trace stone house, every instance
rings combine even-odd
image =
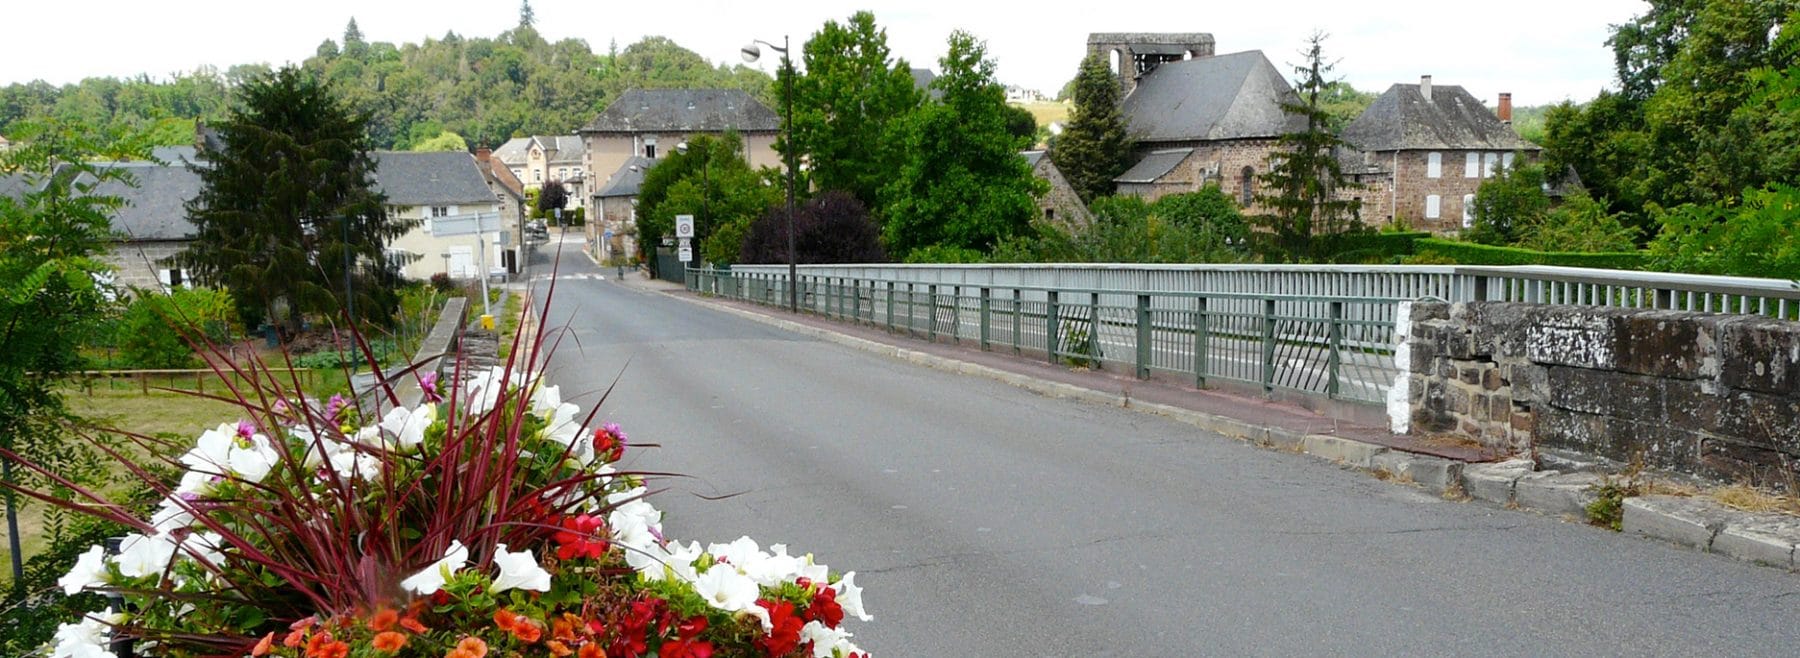
[[[101,167],[121,169],[131,177],[132,185],[117,179],[103,182],[95,188],[94,194],[119,197],[124,203],[111,217],[111,227],[116,237],[100,258],[114,270],[112,283],[118,287],[168,292],[175,287],[192,287],[192,280],[187,271],[165,261],[184,248],[195,236],[194,226],[187,218],[185,204],[199,195],[204,186],[200,176],[181,164],[159,164],[140,162],[105,163]]]
[[[1431,76],[1423,76],[1419,84],[1394,84],[1343,130],[1341,138],[1361,155],[1346,162],[1346,172],[1374,188],[1364,199],[1364,218],[1400,218],[1415,229],[1442,234],[1453,233],[1472,225],[1471,207],[1478,187],[1501,167],[1511,167],[1518,156],[1535,159],[1542,149],[1521,138],[1511,126],[1511,94],[1500,94],[1498,112],[1491,110],[1461,86],[1433,84]]]
[[[507,258],[514,259],[508,264],[510,272],[518,272],[522,264],[517,248],[524,243],[524,230],[527,215],[526,200],[524,185],[503,162],[499,162],[487,147],[477,148],[474,156],[476,164],[489,188],[499,201],[499,210],[513,242],[509,250],[515,253]]]
[[[481,214],[501,216],[501,198],[490,188],[473,155],[463,152],[376,152],[375,186],[387,196],[389,216],[421,221],[418,225],[389,244],[390,253],[406,262],[401,268],[403,275],[412,279],[426,279],[439,272],[460,278],[471,278],[500,267],[503,261],[502,233],[517,235],[517,225],[503,225],[501,230],[480,235],[438,236],[431,232],[435,221]]]
[[[600,221],[590,221],[586,225],[588,252],[603,263],[616,256],[629,258],[637,254],[636,223],[637,196],[646,172],[656,161],[649,158],[635,156],[628,159],[595,195]]]
[[[570,201],[570,208],[579,206],[580,202],[591,189],[589,171],[585,162],[585,144],[579,136],[573,135],[516,137],[503,144],[494,154],[529,191],[539,189],[546,181],[559,181],[566,187]]]
[[[605,175],[611,180],[619,178],[632,158],[657,159],[694,135],[721,135],[732,130],[741,136],[745,150],[744,155],[751,167],[782,167],[781,157],[773,148],[782,123],[777,114],[745,92],[733,89],[655,90],[633,89],[622,94],[602,111],[594,120],[579,130],[585,150],[584,170],[596,176]],[[592,192],[582,198],[589,216],[600,215],[599,197]],[[609,184],[598,182],[586,188],[595,192]]]
[[[1039,210],[1044,221],[1071,231],[1087,226],[1092,220],[1091,214],[1063,175],[1043,150],[1022,151],[1035,176],[1049,183],[1049,191],[1037,199]]]
[[[1093,34],[1089,40],[1090,52],[1110,53],[1124,96],[1120,107],[1135,141],[1136,163],[1115,180],[1119,193],[1137,194],[1151,201],[1164,195],[1196,191],[1205,185],[1218,185],[1251,213],[1260,212],[1254,202],[1257,176],[1267,172],[1281,135],[1303,127],[1298,117],[1288,114],[1281,106],[1298,100],[1284,76],[1259,50],[1213,56],[1212,36],[1203,34]]]

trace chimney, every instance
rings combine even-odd
[[[1503,92],[1499,94],[1497,113],[1498,119],[1504,124],[1511,125],[1512,121],[1512,94],[1509,92]]]
[[[491,149],[484,146],[481,146],[475,152],[475,157],[477,161],[485,163],[489,161],[491,157]]]
[[[1428,101],[1432,100],[1433,96],[1432,75],[1422,75],[1419,87],[1421,95]]]

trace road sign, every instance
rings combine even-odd
[[[695,237],[694,215],[676,215],[676,236],[679,238],[690,238]]]
[[[678,252],[679,260],[684,263],[689,263],[693,262],[693,251],[691,246],[684,244],[679,248]]]
[[[432,218],[429,233],[435,237],[449,237],[498,232],[502,230],[501,214],[497,213],[486,213],[464,214]]]
[[[604,231],[602,236],[603,240],[610,241],[614,234],[610,229]]]

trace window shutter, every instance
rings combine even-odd
[[[1473,206],[1475,198],[1475,194],[1465,194],[1463,198],[1462,219],[1464,228],[1468,228],[1472,227],[1473,221]]]
[[[1465,178],[1475,178],[1479,177],[1480,161],[1480,155],[1475,152],[1469,152],[1466,154],[1465,167]]]
[[[1428,152],[1427,171],[1427,177],[1435,179],[1441,177],[1442,169],[1442,154],[1438,152]]]
[[[1439,195],[1428,195],[1425,199],[1425,217],[1428,219],[1439,219],[1441,216],[1441,199]]]
[[[1496,167],[1499,163],[1499,155],[1495,153],[1486,153],[1484,159],[1484,163],[1483,178],[1490,177],[1494,175]]]

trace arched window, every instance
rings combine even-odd
[[[1241,171],[1240,186],[1240,205],[1247,207],[1254,201],[1254,190],[1253,188],[1255,173],[1253,168],[1249,166],[1245,166]]]

